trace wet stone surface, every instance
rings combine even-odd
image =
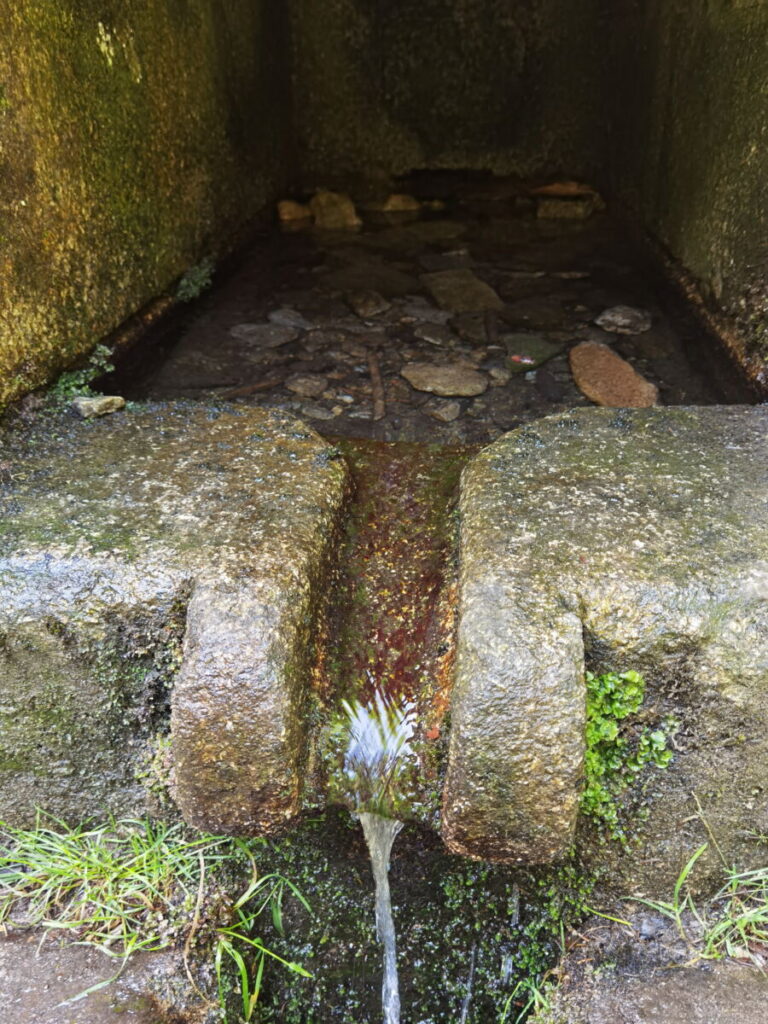
[[[209,1024],[213,1015],[208,1013],[208,1006],[190,989],[184,994],[178,980],[185,975],[181,955],[168,952],[134,955],[115,981],[83,998],[78,998],[83,992],[114,977],[120,967],[121,959],[108,956],[97,949],[73,945],[59,946],[54,939],[35,932],[0,938],[0,992],[3,996],[3,1024],[167,1024]],[[168,1000],[168,992],[175,992],[175,998]]]
[[[0,502],[0,818],[22,825],[34,820],[35,806],[76,822],[96,813],[140,814],[148,797],[136,774],[148,771],[148,741],[167,730],[171,687],[175,794],[189,822],[213,830],[264,829],[292,812],[298,801],[298,776],[306,738],[306,678],[312,654],[311,618],[325,571],[324,560],[345,494],[346,472],[335,451],[303,424],[286,414],[197,404],[133,407],[104,418],[83,421],[73,412],[40,414],[29,426],[19,421],[3,434]]]
[[[593,919],[581,929],[581,935],[558,968],[559,984],[549,997],[549,1006],[530,1017],[532,1024],[675,1024],[764,1024],[768,1002],[768,977],[757,966],[727,960],[720,962],[704,961],[692,962],[692,948],[682,940],[675,924],[652,914],[634,912],[624,926]],[[688,935],[695,935],[697,922],[687,913],[684,920]]]
[[[742,830],[746,793],[752,829],[767,832],[768,696],[768,409],[744,407],[657,410],[579,410],[521,428],[483,450],[466,468],[462,476],[458,644],[448,771],[444,797],[443,833],[454,852],[513,860],[545,860],[564,852],[572,839],[581,787],[585,704],[583,669],[643,672],[655,715],[673,714],[681,724],[674,763],[653,782],[644,818],[632,822],[639,843],[610,872],[612,884],[625,891],[667,896],[685,862],[708,836],[691,794],[695,794],[726,861],[755,865],[762,855]],[[698,870],[700,885],[707,887],[706,863],[717,873],[717,858],[711,849]]]
[[[537,219],[534,207],[515,202],[517,186],[508,188],[504,201],[485,199],[457,179],[445,212],[391,215],[362,211],[364,222],[359,230],[320,230],[309,225],[290,233],[265,232],[234,271],[165,330],[154,367],[141,378],[110,386],[129,397],[209,399],[214,396],[242,404],[285,409],[309,420],[325,435],[449,444],[485,444],[518,425],[567,408],[592,404],[573,382],[568,351],[584,340],[607,344],[660,392],[661,405],[706,404],[727,400],[722,380],[706,374],[700,338],[674,307],[661,305],[657,284],[646,274],[646,258],[632,248],[604,212],[584,221]],[[410,364],[453,365],[485,376],[495,373],[493,392],[478,407],[471,396],[455,395],[460,412],[452,418],[435,417],[431,396],[407,382]],[[375,421],[369,353],[375,352],[383,383],[385,414]],[[614,331],[600,329],[595,320],[616,306],[640,310],[630,327],[643,333],[624,334],[626,317],[605,321]],[[327,386],[309,400],[291,390],[290,381],[309,375],[325,379]],[[427,178],[420,186],[419,199],[429,199]]]

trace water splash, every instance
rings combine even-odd
[[[416,706],[412,701],[388,701],[378,689],[369,704],[342,702],[347,718],[348,739],[343,766],[344,784],[354,811],[360,821],[369,851],[375,886],[375,905],[377,936],[384,948],[384,965],[382,989],[383,1024],[400,1024],[400,1005],[396,950],[396,934],[392,911],[388,872],[392,845],[403,826],[397,815],[404,802],[408,775],[414,763],[412,744],[415,731]]]

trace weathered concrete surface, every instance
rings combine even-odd
[[[768,409],[757,407],[645,410],[582,410],[555,416],[510,433],[479,454],[465,470],[462,483],[461,568],[457,670],[443,820],[446,841],[456,852],[512,860],[545,860],[563,852],[572,840],[580,791],[585,699],[582,668],[642,671],[648,682],[647,704],[682,720],[675,763],[654,779],[648,821],[637,829],[644,841],[619,874],[621,884],[668,895],[678,871],[707,835],[690,795],[695,791],[727,861],[755,861],[755,848],[744,835],[745,806],[750,828],[767,831],[768,735]]]
[[[103,419],[82,422],[74,413],[45,416],[32,428],[9,430],[3,437],[0,548],[0,818],[19,823],[31,821],[36,804],[54,814],[79,820],[88,814],[141,812],[145,795],[135,776],[149,735],[166,725],[170,688],[174,682],[173,739],[176,795],[186,819],[199,826],[222,831],[255,830],[280,820],[296,807],[307,718],[303,713],[312,643],[312,609],[345,487],[345,466],[318,436],[291,417],[197,405],[136,407]]]
[[[647,914],[637,914],[629,918],[629,926],[607,925],[605,921],[588,923],[581,931],[583,937],[561,962],[558,973],[560,983],[548,996],[549,1007],[538,1011],[531,1019],[536,1024],[720,1024],[765,1024],[768,1001],[768,977],[759,969],[730,961],[692,964],[693,950],[683,942],[672,922]]]
[[[424,167],[449,167],[516,174],[561,173],[563,168],[588,179],[601,165],[604,136],[595,111],[600,108],[602,17],[600,0],[573,5],[562,0],[534,0],[512,6],[504,0],[422,0],[391,0],[384,7],[370,0],[291,0],[295,114],[300,172],[310,184],[329,183],[355,172],[382,176],[386,195],[386,176]]]
[[[764,59],[768,42],[768,6],[760,0],[650,0],[640,5],[631,0],[620,0],[611,6],[610,87],[605,92],[609,105],[613,189],[671,255],[688,269],[709,303],[715,302],[733,317],[741,331],[742,362],[754,357],[752,372],[765,386],[768,355],[768,255],[764,230],[768,215],[768,149],[765,138],[768,121],[768,76]]]
[[[3,225],[0,252],[0,405],[41,384],[69,364],[204,257],[218,257],[233,245],[247,222],[282,189],[291,142],[287,26],[284,10],[263,0],[233,0],[224,10],[211,0],[108,0],[79,4],[0,0],[0,215]]]

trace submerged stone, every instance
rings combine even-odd
[[[120,417],[81,422],[67,415],[3,437],[4,475],[0,540],[0,818],[19,825],[34,821],[36,807],[73,821],[104,812],[142,814],[148,797],[136,773],[148,774],[149,740],[168,731],[168,703],[172,696],[172,746],[176,798],[188,822],[216,832],[251,832],[280,822],[297,808],[307,728],[306,705],[314,603],[323,587],[323,566],[345,488],[345,469],[318,435],[290,416],[196,405],[142,406]]]
[[[707,407],[645,410],[579,410],[548,418],[504,436],[473,459],[463,474],[458,646],[449,759],[443,811],[443,833],[451,850],[488,859],[542,861],[562,855],[572,842],[582,785],[585,714],[584,669],[643,672],[649,689],[646,703],[676,716],[685,735],[670,767],[653,779],[646,824],[635,823],[642,842],[620,870],[622,887],[668,895],[681,868],[708,835],[691,795],[695,792],[727,862],[754,863],[760,852],[743,833],[745,800],[752,830],[768,833],[768,808],[764,799],[768,753],[768,410],[757,407]]]
[[[639,374],[630,363],[621,357],[606,345],[588,340],[577,345],[569,351],[569,361],[574,380],[583,394],[598,405],[619,408],[641,408],[655,405],[658,401],[658,388]]]
[[[624,305],[619,305],[607,309],[595,319],[595,324],[608,332],[633,335],[643,333],[651,329],[652,323],[651,315],[644,310]]]
[[[476,370],[456,364],[437,365],[429,363],[414,362],[406,364],[401,371],[401,375],[417,390],[427,392],[446,397],[472,397],[483,393],[488,388],[488,378]]]
[[[356,212],[354,204],[350,197],[343,193],[320,190],[310,200],[309,206],[317,228],[333,230],[357,230],[361,225],[361,221]]]
[[[551,341],[540,335],[521,333],[504,334],[499,340],[504,344],[508,353],[508,366],[512,373],[524,373],[536,368],[549,360],[563,351],[564,344]]]
[[[470,269],[452,269],[423,274],[421,280],[441,308],[457,313],[478,311],[503,308],[503,302],[493,288],[479,278]]]

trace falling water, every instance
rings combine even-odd
[[[400,1004],[396,949],[396,936],[391,904],[388,873],[391,848],[395,838],[403,826],[401,822],[370,812],[360,812],[358,816],[368,845],[375,885],[375,908],[377,936],[384,949],[384,969],[382,989],[383,1024],[400,1024]]]
[[[390,702],[377,690],[371,704],[343,702],[347,717],[348,743],[344,758],[344,780],[348,798],[361,824],[370,854],[375,886],[375,907],[377,936],[384,948],[384,965],[382,991],[383,1024],[400,1024],[400,1005],[396,950],[396,935],[391,903],[388,872],[392,845],[403,826],[397,815],[404,799],[402,784],[413,764],[411,744],[415,729],[415,705],[410,701]]]

